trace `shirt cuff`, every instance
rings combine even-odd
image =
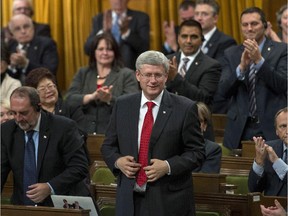
[[[166,159],[165,161],[168,167],[168,171],[167,175],[171,175],[171,169],[168,161]]]
[[[288,166],[282,159],[278,158],[273,164],[272,166],[275,171],[281,180],[283,180],[288,171]]]
[[[51,195],[55,195],[55,192],[51,185],[47,182],[47,184],[49,187],[51,191]]]
[[[260,177],[262,176],[264,171],[264,167],[257,164],[255,160],[254,159],[253,165],[253,169],[256,174]]]
[[[236,73],[237,79],[243,81],[245,78],[245,73],[244,73],[240,71],[240,67],[238,64],[238,67],[236,69]]]

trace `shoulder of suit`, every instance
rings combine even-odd
[[[128,7],[127,12],[128,16],[129,14],[132,15],[146,16],[149,17],[147,13],[141,11],[129,9]]]

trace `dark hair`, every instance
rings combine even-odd
[[[267,23],[265,14],[260,8],[256,7],[252,7],[245,9],[241,14],[240,19],[241,21],[241,19],[244,14],[257,13],[260,15],[260,18],[262,22],[265,29],[267,28]]]
[[[105,40],[105,43],[106,41],[108,47],[112,49],[114,53],[114,59],[112,63],[112,67],[123,67],[123,64],[119,47],[116,41],[113,36],[110,32],[104,32],[104,33],[97,35],[96,35],[94,39],[90,51],[91,49],[89,56],[89,67],[93,69],[97,68],[96,67],[95,51],[97,48],[101,40]]]
[[[187,20],[183,21],[180,25],[179,30],[179,35],[180,33],[182,28],[185,26],[195,27],[199,29],[201,34],[201,40],[204,41],[205,39],[203,35],[203,31],[201,25],[198,21],[194,20]]]
[[[34,109],[35,111],[40,112],[40,99],[36,89],[32,87],[27,86],[23,86],[15,89],[12,93],[10,97],[10,99],[15,97],[22,98],[29,98],[30,102],[30,104]]]
[[[218,3],[214,0],[197,0],[196,2],[196,6],[199,4],[205,4],[209,5],[213,8],[214,14],[214,15],[218,15],[220,11],[220,7]]]
[[[285,107],[281,109],[275,114],[274,119],[274,125],[276,129],[277,127],[277,118],[282,112],[287,113],[288,111],[288,107]]]
[[[10,53],[8,48],[5,42],[3,42],[5,41],[1,39],[1,61],[4,61],[8,64],[10,64]]]
[[[39,83],[42,79],[46,78],[50,80],[55,84],[56,84],[56,79],[54,75],[49,71],[49,69],[42,67],[38,68],[37,68],[30,71],[25,80],[25,85],[28,86],[35,88],[37,88],[37,87]]]
[[[191,7],[195,8],[195,2],[191,0],[183,0],[180,4],[178,9],[180,10],[180,9],[184,10],[188,10],[189,7]]]
[[[278,26],[281,31],[282,31],[281,23],[281,19],[282,15],[287,8],[287,4],[283,5],[276,13],[276,17]]]

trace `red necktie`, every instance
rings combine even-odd
[[[152,130],[153,126],[153,117],[152,110],[155,104],[152,102],[147,102],[146,104],[148,108],[148,110],[145,116],[141,134],[140,144],[139,157],[139,163],[141,164],[141,168],[138,174],[137,179],[137,183],[140,187],[141,186],[147,181],[147,177],[144,170],[143,171],[143,167],[146,167],[148,164],[148,156],[149,144]]]

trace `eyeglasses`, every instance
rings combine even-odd
[[[155,74],[151,73],[141,73],[139,70],[140,75],[146,80],[150,80],[153,76],[157,81],[161,80],[166,76],[168,75],[161,73],[153,73]]]
[[[45,93],[46,91],[46,89],[50,91],[55,89],[56,87],[56,85],[54,84],[50,84],[46,86],[42,86],[38,88],[37,87],[37,91],[40,93]]]

